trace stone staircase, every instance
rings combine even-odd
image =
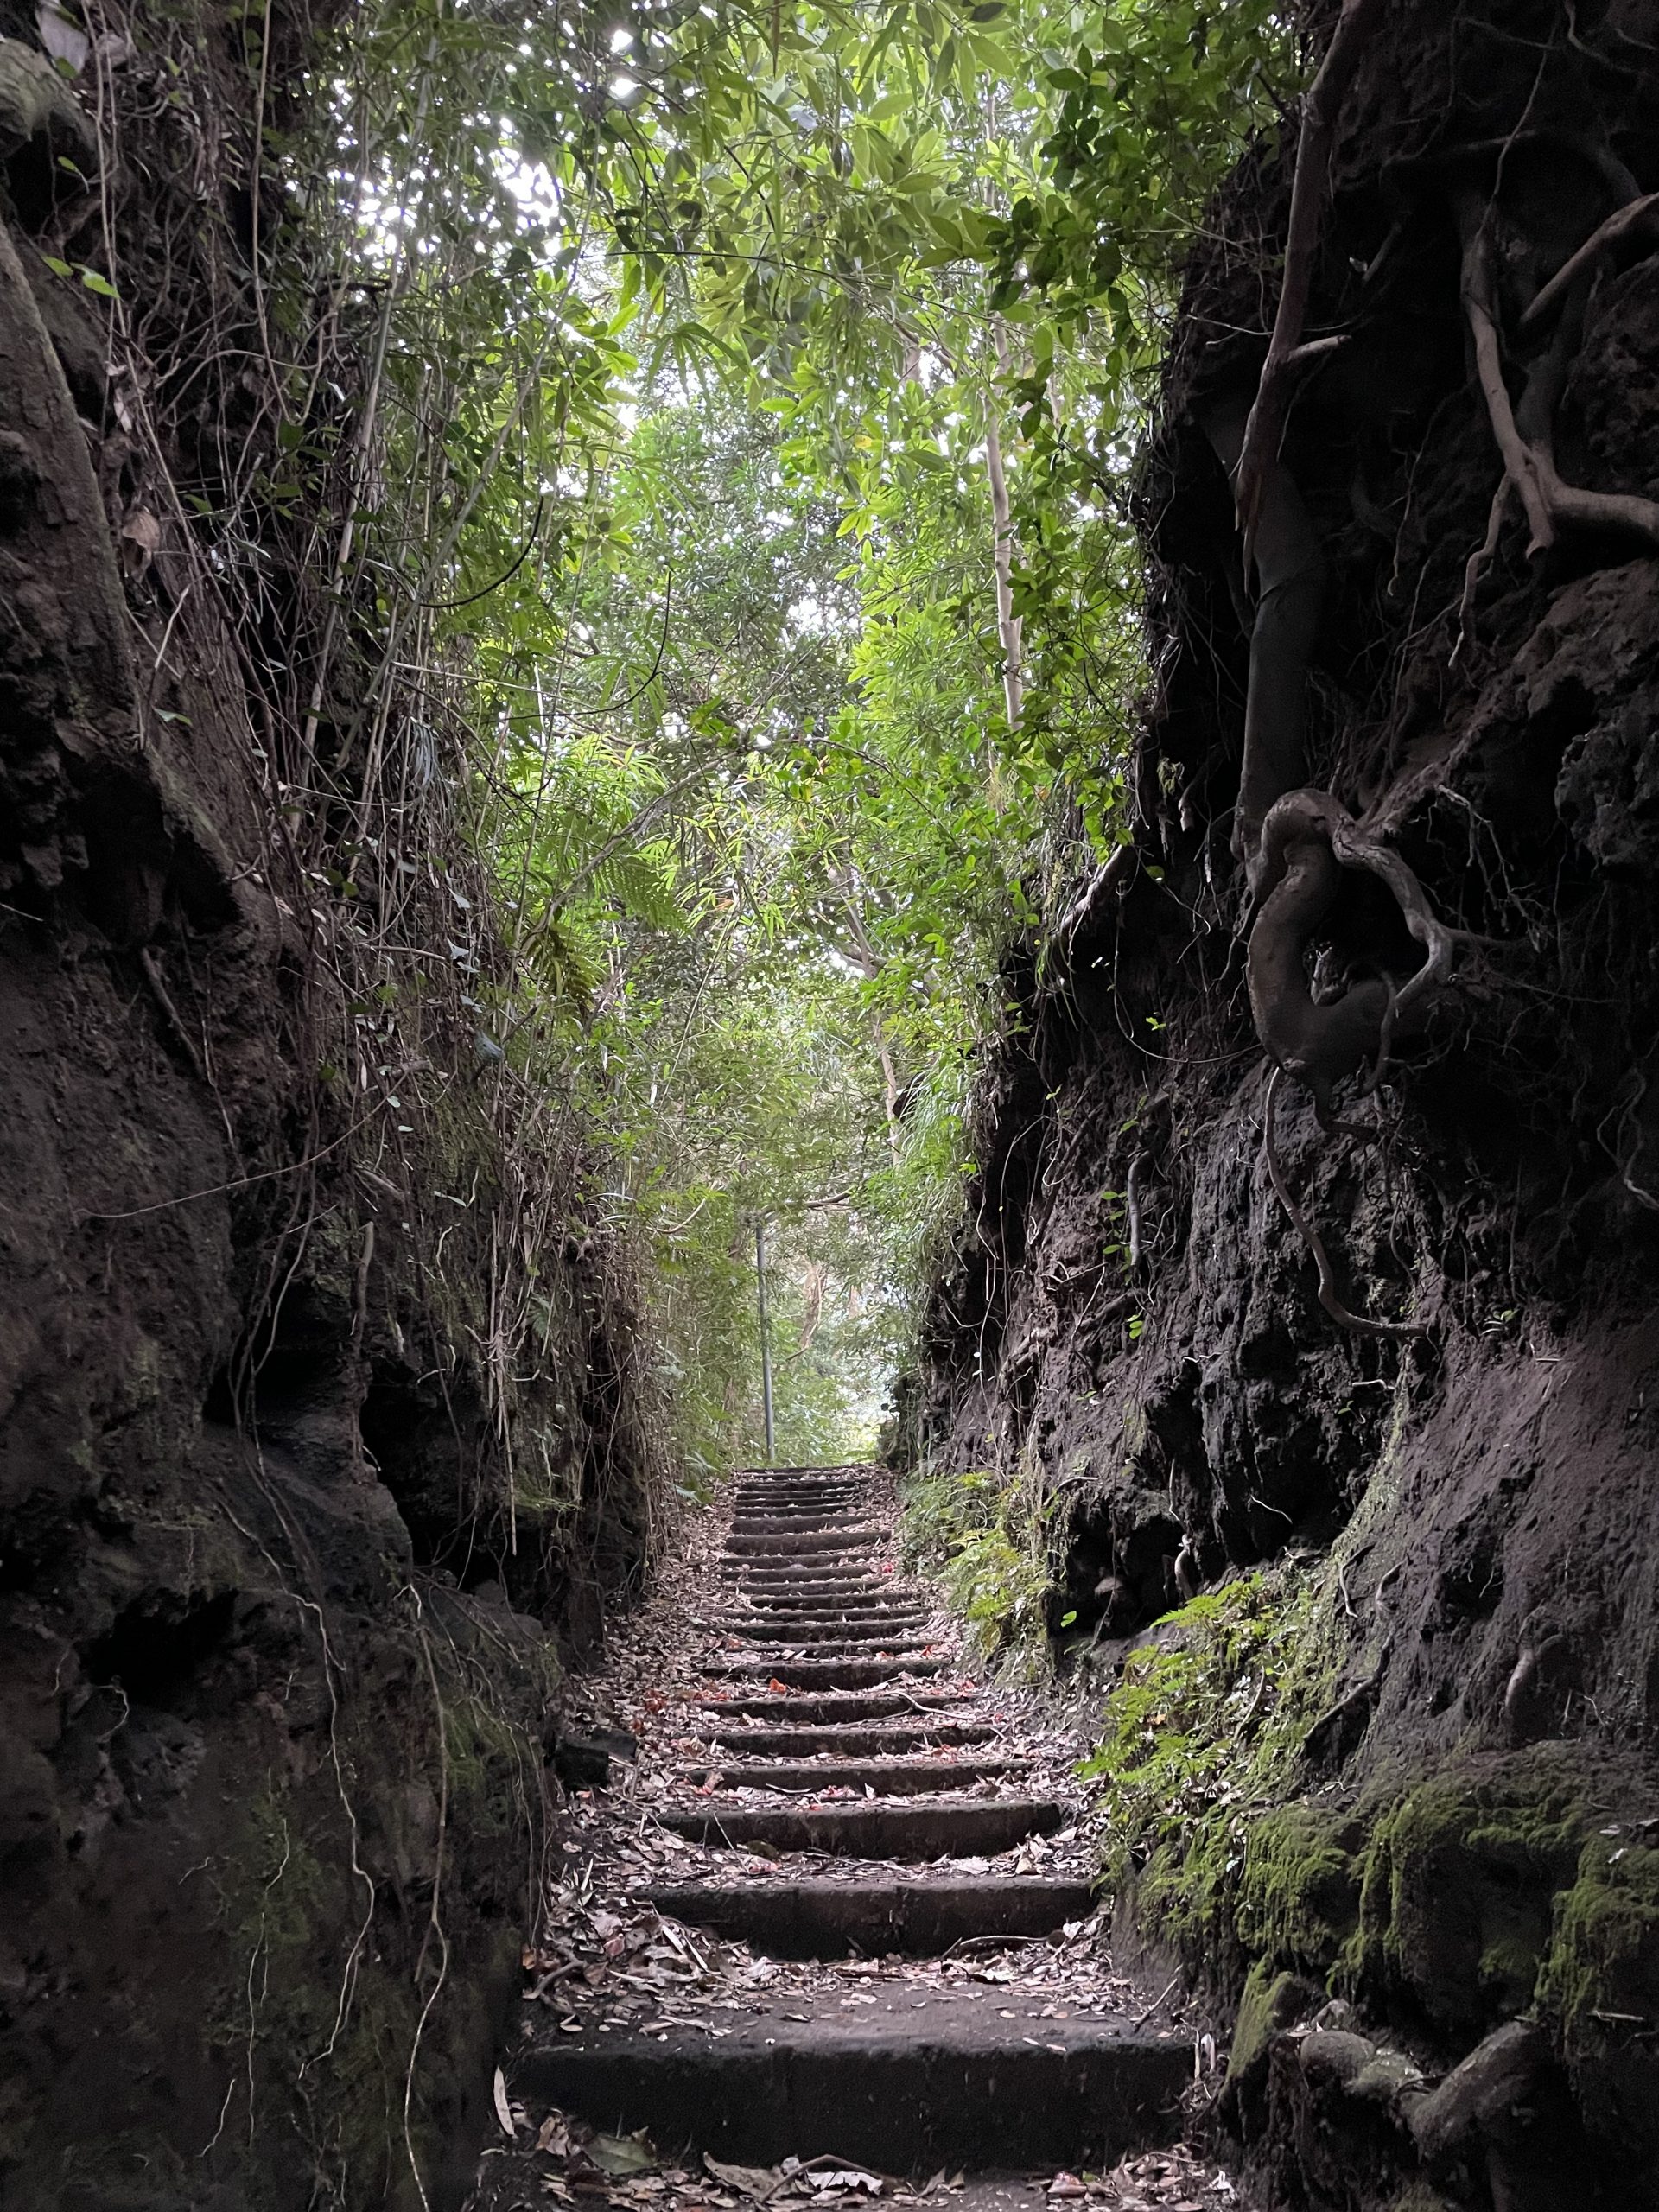
[[[892,1559],[892,1496],[878,1470],[846,1467],[753,1471],[739,1477],[719,1568],[721,1594],[676,1762],[661,1777],[653,1819],[702,1858],[701,1879],[656,1883],[642,1894],[664,1921],[779,1961],[823,1961],[817,1983],[798,1968],[785,1993],[694,2020],[546,2023],[519,2049],[506,2074],[512,2098],[533,2127],[550,2110],[623,2136],[642,2130],[665,2156],[710,2155],[754,2168],[830,2153],[894,2175],[1103,2169],[1131,2150],[1173,2139],[1192,2063],[1190,2040],[1147,2030],[1090,1953],[1064,1991],[915,1982],[887,1970],[848,1994],[857,1961],[1023,1955],[1086,1922],[1096,1904],[1081,1859],[1062,1872],[1020,1872],[1014,1862],[1076,1826],[1081,1807],[1065,1786],[1033,1787],[1031,1764],[964,1666],[930,1591],[901,1580]]]

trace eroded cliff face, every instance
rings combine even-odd
[[[923,1427],[939,1465],[1000,1467],[1052,1502],[1059,1563],[1049,1619],[1058,1648],[1111,1683],[1137,1643],[1231,1669],[1205,1725],[1234,1747],[1182,1804],[1121,1839],[1124,1917],[1246,2011],[1225,2108],[1293,2202],[1561,2205],[1659,2202],[1659,1833],[1652,1751],[1659,1715],[1659,257],[1641,215],[1529,315],[1545,283],[1619,210],[1659,186],[1659,27],[1649,7],[1395,3],[1382,10],[1344,105],[1306,335],[1338,339],[1302,367],[1281,454],[1309,531],[1299,569],[1313,642],[1288,674],[1307,716],[1297,781],[1405,862],[1455,944],[1451,979],[1395,1032],[1349,1055],[1320,1120],[1330,1060],[1280,1077],[1274,1125],[1282,1184],[1327,1256],[1328,1281],[1275,1190],[1263,1129],[1287,1003],[1306,1030],[1404,1001],[1426,956],[1389,882],[1344,864],[1263,962],[1268,880],[1249,884],[1233,818],[1252,674],[1287,611],[1245,588],[1223,459],[1260,374],[1294,149],[1268,148],[1229,181],[1192,264],[1141,494],[1156,683],[1136,760],[1134,857],[1010,975],[1025,1013],[987,1081],[972,1216],[931,1309]],[[1484,285],[1513,416],[1561,485],[1612,498],[1564,505],[1544,545],[1513,495],[1488,533],[1503,470],[1477,353]],[[1433,2075],[1476,2053],[1439,2101],[1332,2033],[1283,2033],[1334,1996]],[[1228,1644],[1206,1591],[1262,1631]]]
[[[659,1459],[622,1263],[584,1223],[582,1161],[526,1135],[514,1077],[475,1040],[500,953],[458,820],[463,765],[444,731],[385,712],[372,836],[357,680],[373,604],[348,604],[306,772],[272,687],[315,645],[324,613],[289,543],[236,539],[223,463],[275,439],[262,389],[246,212],[253,99],[239,14],[113,11],[73,82],[43,54],[34,9],[0,9],[0,2189],[18,2207],[402,2205],[456,2202],[469,2175],[546,1833],[543,1764],[563,1662],[591,1643],[649,1557]],[[283,14],[266,28],[271,98],[295,86],[315,24]],[[78,275],[115,247],[122,311]]]

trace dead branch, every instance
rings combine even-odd
[[[1057,939],[1069,950],[1080,931],[1094,921],[1114,893],[1124,887],[1138,856],[1134,844],[1127,843],[1118,848],[1084,888],[1061,920],[1056,933]]]
[[[1269,1079],[1264,1109],[1264,1147],[1270,1179],[1276,1196],[1315,1262],[1318,1275],[1318,1299],[1322,1308],[1343,1327],[1357,1333],[1400,1342],[1426,1338],[1429,1332],[1424,1324],[1382,1322],[1354,1313],[1341,1299],[1321,1237],[1287,1187],[1279,1157],[1274,1123],[1277,1094],[1284,1070],[1275,1066]]]
[[[1366,43],[1382,12],[1383,0],[1344,0],[1327,53],[1304,101],[1285,252],[1284,275],[1269,346],[1243,440],[1235,480],[1236,503],[1248,574],[1273,461],[1276,459],[1287,408],[1294,358],[1301,346],[1341,104]]]

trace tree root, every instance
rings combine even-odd
[[[1301,346],[1340,107],[1365,45],[1383,11],[1384,0],[1344,0],[1326,54],[1304,101],[1286,244],[1283,280],[1267,355],[1243,437],[1235,479],[1235,496],[1248,573],[1287,411],[1291,378]]]
[[[1275,1065],[1268,1083],[1264,1108],[1264,1149],[1271,1183],[1280,1203],[1314,1260],[1318,1274],[1318,1300],[1322,1308],[1340,1325],[1355,1333],[1396,1341],[1426,1338],[1430,1332],[1424,1324],[1379,1321],[1352,1313],[1338,1294],[1328,1255],[1317,1230],[1289,1191],[1278,1153],[1274,1122],[1278,1090],[1286,1069]]]
[[[1306,662],[1317,632],[1324,592],[1325,565],[1317,533],[1294,482],[1275,453],[1268,457],[1261,472],[1255,520],[1245,564],[1255,568],[1258,596],[1251,631],[1242,763],[1232,832],[1232,850],[1245,865],[1254,892],[1263,826],[1268,811],[1281,795],[1301,784],[1306,772],[1304,735]],[[1237,400],[1211,409],[1201,420],[1205,434],[1230,475],[1242,468],[1241,454],[1249,434],[1244,403]]]
[[[1633,494],[1599,493],[1568,486],[1559,477],[1546,437],[1528,442],[1518,426],[1503,370],[1485,205],[1465,194],[1459,211],[1465,236],[1462,296],[1473,340],[1478,378],[1507,476],[1518,493],[1529,525],[1529,556],[1547,550],[1555,543],[1557,526],[1623,529],[1659,545],[1659,504]],[[1559,296],[1565,296],[1584,273],[1580,268]],[[1552,283],[1566,275],[1570,262]]]
[[[1333,1086],[1369,1065],[1368,1090],[1382,1081],[1393,1039],[1420,1018],[1427,1001],[1449,978],[1458,935],[1440,922],[1414,872],[1397,852],[1363,829],[1329,792],[1306,789],[1287,793],[1275,803],[1264,823],[1259,859],[1265,895],[1250,934],[1248,985],[1256,1031],[1274,1066],[1298,1077],[1313,1091],[1322,1121],[1328,1121]],[[1304,970],[1304,952],[1318,924],[1334,901],[1344,867],[1375,874],[1387,885],[1411,934],[1425,950],[1423,963],[1399,986],[1378,978],[1355,984],[1333,1002],[1315,1002]]]
[[[1576,280],[1621,240],[1659,218],[1659,193],[1650,193],[1630,202],[1608,217],[1541,289],[1520,318],[1519,329],[1524,335],[1538,328],[1563,303]]]

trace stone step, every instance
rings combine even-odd
[[[886,1592],[868,1591],[805,1601],[790,1593],[757,1593],[741,1587],[720,1592],[717,1600],[735,1616],[757,1619],[813,1618],[830,1621],[842,1614],[868,1618],[895,1612],[932,1611],[929,1599],[903,1591],[893,1592],[890,1585]]]
[[[889,1581],[875,1564],[875,1554],[865,1549],[855,1554],[825,1554],[804,1562],[811,1571],[795,1579],[760,1576],[750,1571],[750,1563],[740,1558],[723,1560],[725,1583],[740,1591],[756,1592],[785,1592],[799,1586],[821,1586],[844,1581],[868,1583],[876,1580]]]
[[[805,1504],[791,1504],[787,1497],[768,1497],[763,1503],[739,1507],[732,1515],[732,1532],[750,1533],[758,1529],[822,1529],[825,1522],[852,1522],[873,1510],[867,1497],[815,1497]]]
[[[687,1778],[706,1787],[712,1774],[723,1789],[742,1788],[809,1794],[836,1787],[873,1791],[878,1796],[915,1795],[963,1789],[985,1780],[1014,1780],[1029,1772],[1030,1760],[962,1761],[924,1758],[912,1762],[849,1759],[810,1763],[733,1763],[687,1770]]]
[[[709,1699],[705,1694],[699,1702],[701,1712],[717,1722],[731,1718],[774,1719],[812,1726],[867,1722],[960,1712],[965,1706],[971,1709],[971,1693],[906,1690],[863,1694],[734,1696]]]
[[[779,1510],[810,1509],[825,1505],[872,1503],[868,1485],[853,1484],[827,1484],[820,1486],[794,1485],[770,1490],[744,1487],[734,1493],[734,1510]]]
[[[847,1500],[868,1500],[869,1485],[857,1482],[836,1481],[819,1484],[801,1483],[772,1485],[739,1485],[733,1493],[734,1506],[811,1504]]]
[[[849,2012],[820,1997],[805,2020],[785,2017],[809,2010],[804,1999],[738,2019],[722,2039],[677,2024],[543,2035],[509,2062],[508,2090],[532,2115],[550,2107],[620,2134],[643,2129],[665,2157],[700,2150],[737,2163],[760,2164],[829,2153],[891,2173],[919,2176],[944,2168],[1107,2169],[1128,2149],[1172,2139],[1192,2057],[1185,2039],[1143,2033],[1116,2018],[1041,2019],[1033,1999],[1016,2007],[950,1995],[914,2006],[907,1986],[883,1992],[877,2006]]]
[[[749,1641],[797,1646],[808,1643],[852,1642],[864,1643],[871,1642],[903,1643],[915,1648],[939,1639],[942,1633],[932,1617],[914,1611],[881,1615],[828,1614],[804,1617],[735,1615],[718,1624],[721,1633]]]
[[[820,1604],[817,1606],[798,1606],[798,1600],[785,1604],[746,1604],[741,1611],[727,1617],[761,1626],[767,1621],[810,1621],[815,1628],[833,1628],[836,1621],[914,1621],[931,1618],[933,1609],[918,1597],[861,1603],[855,1597],[843,1597],[834,1604]]]
[[[713,1662],[705,1663],[704,1674],[711,1678],[740,1681],[778,1680],[787,1688],[832,1690],[873,1688],[906,1677],[931,1676],[953,1671],[957,1662],[944,1658],[901,1656],[896,1658],[831,1661],[798,1657],[777,1660]]]
[[[1089,1916],[1096,1902],[1089,1884],[1073,1879],[1033,1877],[929,1877],[908,1879],[755,1881],[726,1888],[703,1884],[666,1886],[646,1892],[649,1904],[658,1912],[775,1957],[797,1960],[893,1955],[932,1958],[973,1937],[1039,1938]]]
[[[726,1530],[726,1549],[755,1537],[773,1537],[777,1535],[839,1535],[849,1529],[861,1529],[866,1523],[855,1513],[748,1513]]]
[[[780,1670],[781,1662],[828,1661],[869,1659],[887,1662],[924,1658],[931,1648],[931,1641],[924,1631],[909,1630],[870,1640],[826,1633],[817,1639],[772,1640],[772,1655],[764,1649],[756,1654],[754,1666],[786,1680]]]
[[[944,1856],[995,1855],[1035,1834],[1052,1833],[1066,1824],[1068,1808],[1052,1801],[930,1797],[896,1802],[875,1801],[820,1806],[737,1807],[693,1811],[660,1810],[655,1817],[663,1827],[713,1848],[766,1842],[780,1851],[813,1850],[841,1856],[888,1859],[930,1859]]]
[[[900,1576],[862,1570],[846,1571],[811,1569],[753,1570],[747,1562],[727,1562],[722,1579],[752,1598],[784,1600],[798,1596],[835,1596],[908,1589],[915,1586]]]
[[[841,1477],[869,1478],[882,1471],[880,1462],[871,1461],[834,1464],[815,1463],[791,1465],[772,1465],[735,1468],[733,1471],[734,1480],[768,1480],[791,1478],[813,1479]]]
[[[708,1739],[725,1751],[764,1756],[798,1758],[843,1755],[853,1758],[903,1752],[936,1745],[954,1748],[994,1741],[998,1732],[988,1723],[941,1720],[932,1726],[829,1726],[815,1728],[729,1726]]]
[[[785,1617],[763,1621],[728,1619],[717,1624],[723,1632],[745,1638],[793,1646],[811,1643],[925,1641],[921,1633],[928,1627],[928,1617],[913,1611],[880,1618],[860,1618],[834,1615],[802,1619]]]
[[[759,1560],[737,1552],[722,1555],[723,1579],[747,1589],[760,1590],[812,1584],[891,1580],[880,1567],[879,1548],[860,1539],[857,1543],[835,1549],[813,1552],[790,1551],[767,1554]],[[767,1568],[787,1570],[783,1573],[766,1572]]]
[[[726,1554],[728,1558],[755,1559],[763,1562],[774,1559],[786,1563],[799,1555],[867,1551],[879,1546],[884,1532],[867,1522],[849,1522],[833,1529],[791,1529],[733,1531],[728,1536]]]
[[[745,1562],[733,1562],[722,1580],[747,1602],[779,1605],[831,1603],[850,1599],[858,1602],[918,1602],[928,1587],[907,1576],[885,1571],[826,1569],[758,1574]]]
[[[876,1616],[901,1611],[933,1612],[938,1604],[934,1595],[912,1584],[888,1580],[857,1589],[804,1592],[791,1587],[757,1589],[743,1578],[721,1593],[725,1601],[745,1612],[786,1616],[792,1614],[829,1616],[840,1611],[860,1616]]]
[[[871,1516],[871,1502],[861,1494],[831,1495],[819,1499],[739,1500],[730,1526],[741,1529],[747,1522],[808,1522],[815,1525],[828,1517],[846,1521]]]
[[[869,1513],[873,1504],[861,1491],[827,1491],[817,1497],[739,1497],[732,1507],[734,1520],[788,1520],[796,1513]]]

